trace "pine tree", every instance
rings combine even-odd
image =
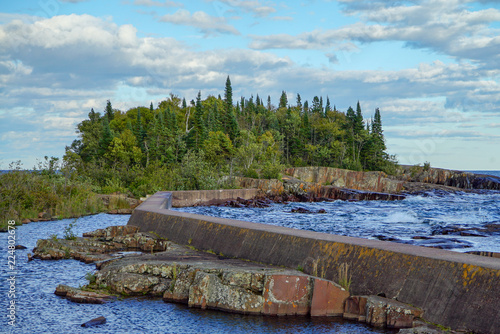
[[[303,109],[304,113],[309,113],[309,108],[308,101],[306,100],[303,105]]]
[[[331,107],[329,98],[327,95],[327,98],[325,108],[325,115],[329,112],[331,111]]]
[[[312,108],[311,112],[314,113],[321,113],[322,111],[322,100],[319,99],[318,96],[314,96],[314,97],[312,101]]]
[[[287,108],[288,104],[287,95],[285,91],[282,91],[282,92],[279,103],[279,108]]]
[[[142,124],[141,109],[137,107],[136,129],[135,127],[134,135],[136,136],[139,146],[144,153],[145,150],[145,146],[146,132]]]
[[[272,107],[270,94],[269,96],[268,94],[267,103],[267,107],[268,111],[271,111]]]
[[[224,123],[225,133],[229,135],[230,138],[234,143],[239,134],[239,126],[236,119],[233,108],[233,101],[231,81],[228,75],[226,82],[224,94],[224,98],[225,104],[226,109],[224,115]]]
[[[379,108],[376,108],[373,121],[372,120],[371,130],[371,134],[373,138],[377,151],[382,152],[386,150],[385,140],[383,134],[382,124],[380,112]]]
[[[302,109],[302,105],[301,98],[300,94],[297,94],[296,103],[298,108],[301,109]]]
[[[364,128],[364,123],[361,109],[359,101],[358,100],[357,105],[356,112],[354,120],[354,129],[355,133],[360,134]]]
[[[203,109],[201,101],[201,91],[199,91],[195,104],[194,122],[193,129],[190,134],[194,137],[194,141],[193,145],[195,149],[199,149],[202,145],[206,137],[206,132],[205,125],[203,119]]]
[[[229,75],[226,80],[224,95],[224,99],[226,107],[226,112],[228,112],[232,111],[233,105],[233,96],[231,83]]]
[[[107,100],[107,104],[105,110],[105,116],[107,117],[108,121],[108,123],[112,121],[114,117],[113,109],[111,104],[110,100]]]
[[[113,139],[113,136],[111,132],[109,124],[108,117],[104,116],[102,120],[102,135],[99,142],[99,155],[103,156],[105,153],[109,145]]]

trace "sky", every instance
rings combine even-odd
[[[33,167],[46,156],[63,157],[65,148],[77,137],[75,126],[86,118],[91,109],[102,112],[109,99],[115,109],[126,110],[139,106],[157,105],[172,93],[191,101],[200,90],[203,96],[223,94],[227,75],[231,78],[234,99],[259,95],[277,105],[282,91],[287,93],[289,102],[294,106],[297,94],[310,103],[314,96],[328,97],[332,105],[344,112],[359,101],[366,121],[371,118],[376,108],[380,109],[388,153],[394,154],[400,163],[413,165],[428,162],[434,167],[463,170],[500,170],[500,1],[444,0],[383,1],[353,0],[324,1],[210,0],[179,1],[175,0],[34,0],[15,1],[0,0],[0,169],[7,169],[11,162],[21,160],[25,169]]]

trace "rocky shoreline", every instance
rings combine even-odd
[[[272,203],[307,202],[314,202],[338,200],[354,201],[369,200],[403,200],[409,195],[427,195],[430,191],[436,194],[445,193],[470,192],[481,192],[485,190],[500,190],[500,178],[495,176],[476,174],[464,172],[415,166],[401,166],[396,175],[388,175],[382,172],[360,172],[327,167],[301,167],[285,169],[281,180],[273,179],[269,180],[238,177],[234,178],[235,187],[243,189],[259,189],[261,194],[251,199],[234,198],[225,201],[215,199],[191,204],[193,205],[216,205],[236,207],[265,207]]]
[[[97,272],[88,275],[89,284],[81,288],[59,285],[54,293],[77,303],[93,303],[98,304],[116,301],[118,296],[148,296],[152,298],[161,298],[166,302],[183,303],[195,308],[210,309],[253,315],[342,317],[350,320],[364,322],[372,326],[382,328],[409,328],[404,333],[420,330],[429,333],[440,333],[436,327],[431,328],[421,319],[423,312],[419,309],[382,296],[350,296],[348,272],[342,286],[333,281],[303,273],[300,268],[294,270],[226,257],[222,254],[200,251],[188,246],[181,246],[149,233],[138,233],[136,227],[127,225],[111,227],[84,234],[83,238],[69,240],[52,238],[39,240],[34,250],[33,259],[54,260],[72,258],[88,263],[95,262]]]

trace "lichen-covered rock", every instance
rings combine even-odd
[[[133,273],[121,272],[113,272],[106,271],[96,273],[96,284],[100,286],[104,286],[108,289],[117,293],[125,295],[152,295],[161,296],[170,285],[169,281],[165,279],[150,275],[145,275]]]
[[[214,309],[218,309],[247,314],[260,314],[263,308],[264,300],[262,296],[247,290],[237,285],[229,285],[223,284],[220,278],[214,274],[198,271],[189,292],[189,299],[188,304],[192,307],[199,307],[203,309],[209,308]]]
[[[73,258],[88,263],[106,260],[111,258],[110,253],[115,252],[133,250],[138,250],[148,252],[157,252],[167,250],[169,242],[155,235],[147,233],[137,232],[138,227],[125,225],[127,226],[114,226],[83,234],[87,237],[77,238],[75,240],[57,239],[39,239],[33,251],[33,258],[45,260],[55,260]]]
[[[420,317],[423,312],[419,309],[392,299],[376,296],[370,296],[367,298],[366,309],[366,322],[371,325],[377,327],[400,328],[404,328],[413,327],[413,323],[414,319]]]
[[[56,287],[55,294],[66,298],[74,302],[78,303],[101,304],[108,302],[115,299],[115,297],[110,295],[91,291],[87,291],[60,284]]]
[[[270,315],[304,315],[309,314],[312,292],[311,277],[306,275],[280,275],[274,274],[266,276],[263,296],[265,301],[262,313]]]
[[[112,238],[118,236],[123,236],[137,233],[140,229],[136,226],[130,225],[126,225],[122,226],[111,226],[104,229],[100,229],[90,232],[83,233],[83,237],[87,237],[92,238],[90,237],[101,238]]]
[[[175,275],[171,275],[173,280],[170,288],[166,290],[163,296],[163,300],[167,302],[175,302],[188,304],[189,300],[189,295],[190,289],[193,284],[194,280],[199,269],[193,268],[187,268],[184,270],[180,271],[180,273],[175,272]]]

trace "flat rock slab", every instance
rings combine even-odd
[[[69,286],[60,284],[56,287],[55,294],[66,298],[74,302],[79,303],[98,304],[102,304],[116,299],[117,297],[106,294],[74,288]]]
[[[215,309],[246,314],[285,315],[342,316],[345,299],[349,296],[348,292],[335,283],[308,275],[299,271],[247,261],[227,258],[219,255],[199,251],[171,243],[166,251],[115,260],[104,263],[96,274],[96,285],[103,286],[114,292],[129,295],[145,295],[157,296],[162,293],[164,301],[186,303],[190,306],[205,309]]]

